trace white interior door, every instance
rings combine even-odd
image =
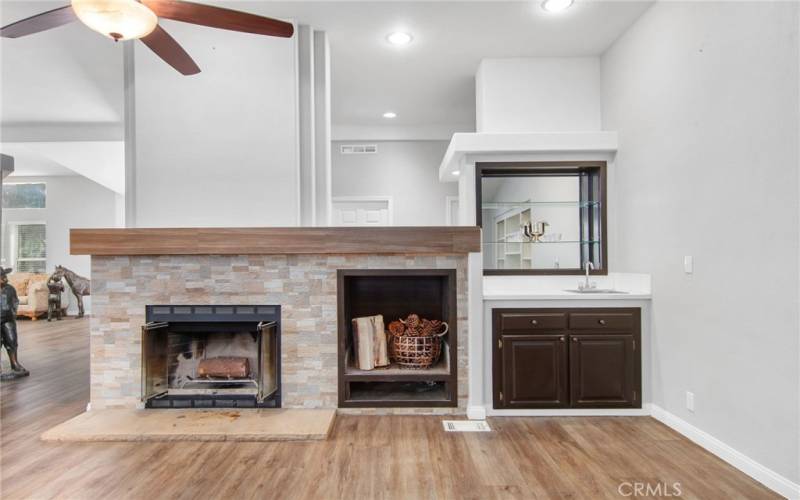
[[[452,226],[459,226],[459,198],[456,196],[446,196],[446,221],[447,225]]]
[[[372,197],[336,197],[332,199],[333,217],[333,224],[336,226],[392,226],[392,215],[391,198],[386,197],[382,198]]]

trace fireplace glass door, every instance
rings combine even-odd
[[[278,388],[278,382],[277,363],[275,362],[277,351],[277,324],[274,322],[262,322],[258,326],[259,361],[260,371],[259,389],[258,396],[259,401],[263,401],[267,398],[275,394]]]
[[[267,313],[261,314],[252,306],[153,306],[148,317],[165,318],[171,321],[153,321],[142,327],[142,399],[147,407],[163,408],[198,407],[278,407],[280,398],[279,342],[280,322],[277,306],[264,307]]]
[[[167,358],[168,336],[168,323],[162,322],[152,322],[142,327],[142,380],[143,400],[147,400],[164,395],[168,389],[168,365]]]

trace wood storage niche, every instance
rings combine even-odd
[[[457,329],[456,269],[370,270],[348,270],[338,271],[338,331],[339,407],[457,407]],[[426,340],[411,340],[415,335],[395,343],[393,334],[386,331],[390,364],[363,369],[359,366],[353,319],[381,316],[384,328],[388,330],[389,324],[400,319],[406,320],[413,313],[420,318],[442,322],[436,337],[425,334]],[[402,348],[402,362],[398,362],[397,346]]]

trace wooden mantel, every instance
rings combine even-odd
[[[460,254],[480,251],[480,227],[471,227],[448,226],[444,227],[302,227],[280,228],[147,228],[70,229],[70,254],[75,255],[103,255],[110,256],[133,255],[249,255],[292,254]]]

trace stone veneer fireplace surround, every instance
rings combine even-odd
[[[345,411],[359,413],[464,413],[467,399],[467,254],[456,255],[369,255],[357,254],[335,255],[168,255],[92,256],[93,304],[91,323],[91,408],[141,408],[141,327],[146,323],[145,306],[152,304],[280,304],[282,308],[281,357],[281,380],[282,408],[336,408],[338,403],[337,356],[337,272],[341,269],[383,270],[422,269],[456,270],[457,339],[457,407],[435,408],[353,408]]]

